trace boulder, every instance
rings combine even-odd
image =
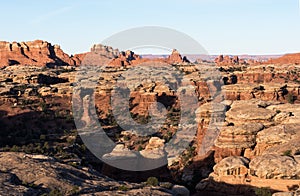
[[[185,187],[180,185],[174,185],[172,188],[172,195],[175,196],[188,196],[190,195],[190,191]]]
[[[300,175],[300,170],[299,163],[295,161],[292,157],[273,154],[268,154],[256,157],[250,162],[249,166],[251,175],[256,176],[263,179],[299,179]]]

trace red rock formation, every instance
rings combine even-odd
[[[219,66],[230,66],[246,64],[246,63],[251,64],[255,63],[255,61],[249,61],[249,62],[239,58],[240,57],[236,56],[233,57],[220,55],[220,56],[215,59],[215,63]]]
[[[167,62],[171,64],[180,64],[185,62],[189,62],[189,61],[185,56],[182,58],[181,54],[175,49],[174,48],[171,54],[167,59]]]
[[[58,45],[52,45],[46,41],[38,40],[33,41],[19,43],[15,42],[10,43],[8,42],[0,42],[0,67],[3,67],[11,65],[18,65],[16,64],[25,65],[43,66],[48,65],[75,65],[80,61],[77,62],[71,58],[68,54],[64,53]]]

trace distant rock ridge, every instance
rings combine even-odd
[[[132,51],[128,50],[126,52],[122,52],[115,58],[109,63],[109,65],[114,66],[134,66],[138,65],[142,63],[153,61],[154,62],[158,62],[170,64],[177,64],[190,63],[190,61],[184,56],[183,58],[181,55],[176,49],[173,49],[172,53],[166,58],[156,58],[152,59],[148,58],[143,58]]]
[[[19,42],[12,42],[0,41],[0,67],[4,67],[14,65],[37,66],[41,67],[46,66],[63,66],[61,65],[77,66],[82,64],[87,65],[102,65],[107,63],[109,65],[107,66],[118,67],[135,66],[145,62],[153,61],[157,62],[161,62],[171,64],[175,64],[190,63],[186,56],[182,57],[180,53],[174,48],[172,52],[167,58],[154,58],[156,59],[143,58],[132,51],[129,50],[125,51],[120,51],[111,47],[100,44],[96,44],[91,47],[90,52],[82,53],[81,54],[69,55],[62,50],[59,45],[53,45],[47,41],[39,40],[33,40],[35,41]]]
[[[39,40],[23,42],[11,42],[13,43],[2,41],[0,43],[0,67],[10,66],[11,65],[21,65],[42,66],[65,65],[76,65],[80,64],[80,60],[76,58],[73,58],[67,54],[61,49],[59,45],[53,45],[47,41]]]
[[[296,53],[292,54],[287,54],[281,57],[275,59],[271,59],[265,63],[270,64],[300,64],[300,53]]]

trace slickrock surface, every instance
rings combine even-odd
[[[0,168],[1,172],[0,181],[0,193],[3,195],[38,195],[56,190],[60,190],[55,194],[68,195],[75,195],[73,194],[88,195],[92,194],[99,195],[147,195],[151,194],[160,195],[172,195],[172,191],[159,187],[149,187],[139,184],[122,182],[118,182],[104,176],[89,168],[82,167],[76,168],[72,166],[60,163],[50,158],[46,159],[41,159],[37,156],[33,157],[27,155],[23,153],[17,153],[9,152],[7,153],[0,153]],[[122,190],[122,186],[126,188],[126,191]]]
[[[276,111],[270,110],[267,109],[259,106],[260,103],[252,100],[248,100],[250,101],[238,101],[234,102],[231,106],[231,108],[226,114],[226,119],[229,123],[233,123],[234,125],[243,124],[246,122],[253,123],[261,123],[266,126],[270,125],[272,118],[276,115]]]

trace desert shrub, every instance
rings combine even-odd
[[[84,153],[84,151],[85,153],[87,149],[85,145],[83,144],[79,146],[79,150]]]
[[[13,152],[18,152],[20,149],[18,146],[14,145],[10,150]]]
[[[79,187],[75,185],[76,186],[71,187],[73,188],[68,192],[68,195],[78,195],[80,191]]]
[[[192,146],[191,147],[190,146],[182,156],[182,161],[184,162],[185,166],[189,161],[191,159],[195,156],[195,152],[196,148]]]
[[[157,178],[155,177],[149,177],[146,182],[147,185],[152,186],[158,186],[159,182]]]
[[[141,147],[140,145],[138,148],[138,151],[142,151],[143,149],[142,145]]]
[[[283,156],[292,156],[292,151],[290,150],[285,150],[287,151],[283,152]]]
[[[39,106],[41,107],[42,112],[46,112],[47,110],[47,104],[44,102],[40,102]]]
[[[49,196],[63,196],[64,195],[61,191],[57,189],[54,189],[50,191],[48,195]]]
[[[286,96],[288,97],[286,98],[288,103],[293,104],[294,104],[295,100],[293,95],[290,93]]]
[[[269,187],[263,187],[259,188],[256,188],[255,190],[255,194],[258,196],[272,196],[272,194]]]
[[[120,185],[122,186],[118,187],[118,190],[123,191],[128,191],[130,189],[126,186],[124,185]]]
[[[124,141],[129,141],[130,139],[130,137],[126,135],[123,137]]]
[[[42,134],[41,136],[40,134],[40,140],[46,140],[46,135]]]
[[[67,139],[66,140],[69,145],[73,144],[75,141],[76,140],[72,137],[67,137]]]

